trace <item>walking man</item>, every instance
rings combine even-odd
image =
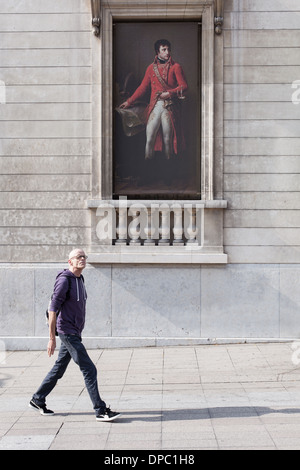
[[[56,347],[56,330],[61,341],[61,344],[58,357],[53,367],[31,399],[29,406],[46,416],[52,415],[55,413],[46,407],[46,398],[54,388],[60,378],[62,378],[71,359],[78,365],[83,375],[85,383],[87,389],[95,411],[97,421],[111,421],[117,418],[120,414],[112,411],[107,407],[105,402],[101,399],[98,388],[97,377],[97,370],[89,356],[81,340],[81,335],[85,322],[86,305],[87,295],[82,274],[83,269],[86,267],[86,261],[87,257],[82,249],[75,249],[70,253],[68,262],[69,268],[62,271],[57,276],[51,301],[49,308],[49,333],[48,354],[49,358],[53,355]]]

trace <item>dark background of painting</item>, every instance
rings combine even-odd
[[[143,22],[129,23],[119,22],[114,24],[114,108],[126,100],[127,96],[119,93],[124,90],[125,78],[131,73],[126,91],[131,95],[140,84],[147,68],[153,61],[155,56],[154,45],[155,41],[162,38],[170,41],[172,49],[171,54],[174,61],[179,63],[183,67],[188,85],[187,97],[182,103],[182,121],[186,143],[186,149],[182,155],[176,155],[168,162],[163,153],[155,152],[155,158],[150,163],[145,161],[145,131],[130,137],[125,136],[119,114],[114,110],[114,185],[114,196],[144,197],[193,198],[200,198],[200,99],[199,95],[200,65],[200,43],[199,24],[195,22]]]

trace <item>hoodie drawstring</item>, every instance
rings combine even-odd
[[[77,301],[79,301],[79,289],[78,284],[78,280],[76,277],[76,281],[77,293]]]
[[[83,295],[84,293],[84,300],[86,300],[87,299],[86,290],[82,279],[79,280],[81,280]],[[76,277],[76,281],[77,295],[77,303],[80,299],[79,294],[79,289],[78,280]]]
[[[84,295],[84,300],[87,300],[87,295],[84,283],[82,279],[81,277],[81,279],[82,287]]]

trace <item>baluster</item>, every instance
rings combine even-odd
[[[122,207],[120,206],[118,210],[118,224],[116,232],[117,232],[118,237],[116,241],[116,244],[121,245],[126,245],[127,243],[127,207]]]
[[[144,230],[145,232],[146,238],[144,241],[144,245],[148,246],[152,246],[155,245],[155,240],[151,237],[153,237],[155,232],[153,216],[151,207],[147,207],[146,210],[146,218],[147,216],[146,225]]]
[[[184,245],[184,242],[182,237],[183,231],[183,225],[182,208],[180,204],[173,204],[171,208],[173,209],[174,213],[174,225],[173,230],[174,236],[173,245],[176,246],[180,246]]]
[[[132,216],[132,220],[128,226],[128,233],[130,237],[130,241],[129,244],[132,245],[141,245],[140,235],[141,233],[141,218],[140,220],[141,211],[140,207],[134,207],[134,205],[129,208],[128,215]]]
[[[187,240],[187,244],[194,244],[198,243],[196,237],[198,233],[198,229],[196,225],[196,208],[195,208],[190,204],[186,204],[185,207],[185,212],[186,210],[185,217],[187,212],[188,214],[188,224],[186,224],[186,216],[185,219],[185,231]]]
[[[162,204],[159,209],[161,213],[161,219],[160,232],[161,238],[158,243],[158,244],[162,246],[166,246],[170,245],[170,207],[166,204]]]

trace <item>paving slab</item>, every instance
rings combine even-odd
[[[112,423],[97,423],[79,368],[73,362],[46,401],[48,405],[56,414],[50,417],[42,416],[28,407],[29,400],[57,357],[49,359],[45,351],[8,351],[0,366],[0,450],[113,450],[126,451],[235,450],[279,450],[300,448],[300,366],[295,363],[295,344],[291,342],[276,343],[204,345],[185,347],[134,348],[98,350],[89,351],[98,369],[100,393],[112,409],[122,412],[122,417]]]

